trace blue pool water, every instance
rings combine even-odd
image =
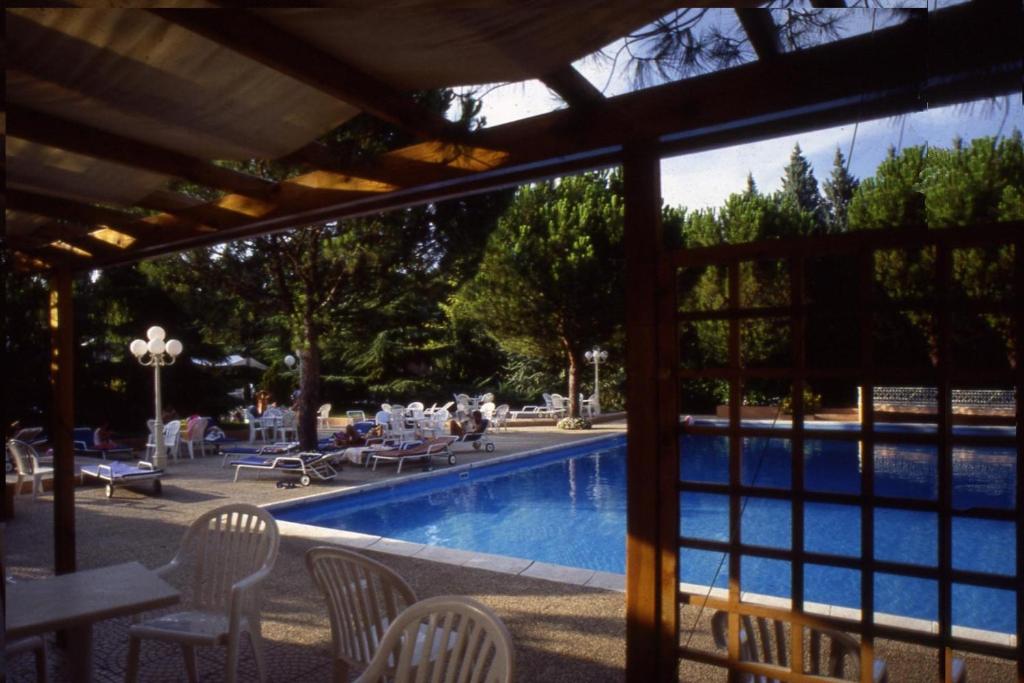
[[[520,461],[471,470],[463,480],[454,473],[384,489],[276,509],[273,514],[280,519],[446,547],[520,557],[595,570],[623,573],[625,564],[625,439],[621,436],[589,446],[574,447]],[[954,451],[954,504],[959,510],[975,507],[1013,509],[1016,451],[1003,447]],[[938,555],[938,519],[935,513],[879,508],[874,513],[876,559],[936,567]],[[955,516],[953,524],[953,563],[956,568],[1012,576],[1016,559],[1014,523]],[[875,446],[876,494],[935,500],[938,485],[937,456],[933,446]],[[861,491],[857,443],[808,439],[805,443],[804,483],[809,490],[857,494]],[[860,510],[857,506],[809,503],[804,512],[806,550],[850,557],[860,557]],[[1009,591],[956,584],[953,591],[954,624],[1012,633],[1015,629],[1014,595]],[[878,573],[874,580],[876,611],[936,621],[938,612],[938,586],[936,581]],[[791,548],[792,507],[787,500],[748,498],[740,521],[743,542],[783,549]],[[743,444],[742,475],[744,483],[789,489],[792,477],[788,440],[747,438]],[[681,528],[683,536],[724,541],[729,538],[728,498],[720,494],[681,493]],[[859,570],[807,564],[804,576],[804,600],[859,608],[861,576]],[[728,454],[724,437],[685,436],[681,451],[681,477],[687,481],[727,482]],[[744,591],[787,597],[791,591],[789,562],[745,556],[740,564]],[[683,548],[679,580],[693,584],[727,586],[728,563],[721,553]]]

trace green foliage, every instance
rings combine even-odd
[[[569,393],[574,403],[578,384],[578,363],[585,347],[608,339],[623,322],[623,283],[621,178],[618,173],[592,173],[521,187],[492,235],[476,276],[460,292],[452,309],[455,317],[466,317],[481,324],[505,352],[548,363],[563,362],[568,376]]]
[[[848,225],[847,215],[849,205],[859,185],[859,181],[848,172],[843,154],[837,146],[830,178],[824,182],[822,187],[824,198],[823,206],[825,214],[826,233],[835,234],[846,232]]]
[[[785,169],[779,196],[779,203],[802,214],[810,224],[805,234],[822,232],[825,226],[825,214],[818,188],[818,184],[810,164],[804,157],[798,143],[791,154],[790,161]],[[752,179],[748,175],[748,194],[757,194]]]
[[[805,386],[803,392],[803,410],[805,415],[811,415],[820,410],[822,403],[822,397]],[[780,411],[784,414],[792,414],[792,397],[789,394],[781,399],[779,403]]]

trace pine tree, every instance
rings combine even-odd
[[[822,231],[825,226],[822,203],[818,190],[818,184],[811,167],[797,143],[794,148],[782,179],[782,187],[780,193],[780,199],[782,203],[798,209],[811,217],[816,232]]]
[[[826,231],[832,234],[841,233],[847,231],[847,213],[848,205],[859,185],[859,180],[848,172],[843,154],[837,146],[831,176],[823,183],[824,203],[824,209],[826,224]]]

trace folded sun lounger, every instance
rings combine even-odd
[[[337,471],[332,464],[335,453],[307,452],[273,456],[249,455],[229,462],[236,470],[234,479],[236,483],[242,469],[249,469],[258,471],[272,471],[284,474],[295,475],[299,477],[299,483],[303,486],[308,486],[314,477],[322,481],[328,481],[337,476]]]
[[[164,469],[156,468],[150,463],[145,461],[139,461],[137,466],[122,462],[114,461],[113,462],[94,465],[87,465],[80,468],[83,476],[98,479],[106,484],[106,497],[112,497],[114,490],[117,486],[134,486],[144,481],[152,481],[154,493],[159,494],[163,491],[160,479],[164,473]]]

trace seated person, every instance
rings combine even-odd
[[[357,431],[354,425],[348,425],[343,432],[337,432],[332,435],[335,446],[350,446],[361,445],[365,443],[365,437]]]
[[[109,421],[104,421],[101,425],[94,430],[93,439],[95,449],[102,450],[109,450],[119,448],[118,444],[112,440],[113,434],[109,427]]]
[[[466,434],[482,432],[485,428],[484,421],[480,410],[473,410],[470,420],[462,422],[455,420],[450,421],[450,431],[453,436],[461,436]]]

